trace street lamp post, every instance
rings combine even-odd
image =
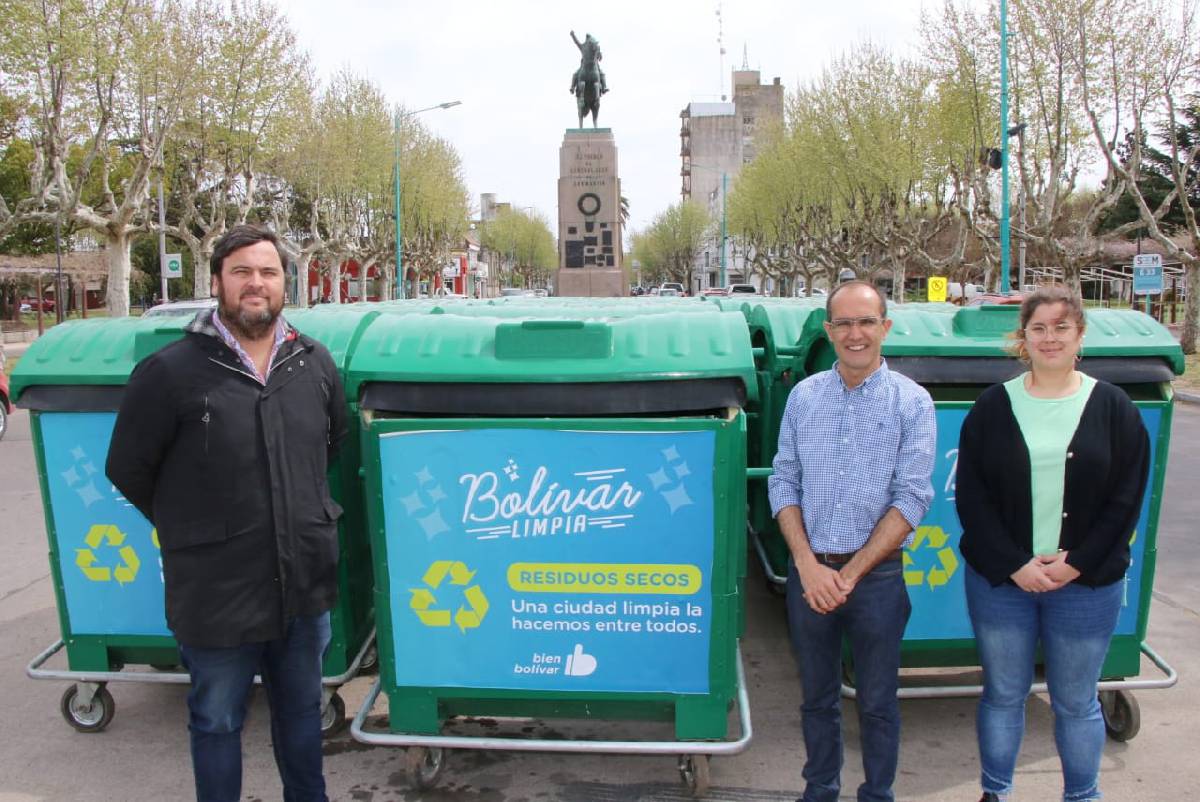
[[[721,230],[720,278],[720,282],[722,287],[728,286],[727,281],[727,181],[727,173],[722,170],[722,207]]]
[[[402,113],[397,109],[394,118],[394,203],[396,256],[395,270],[396,276],[396,286],[394,292],[394,298],[401,299],[405,298],[402,247],[402,198],[400,164],[400,125],[402,120],[420,113],[437,109],[448,109],[462,104],[460,100],[442,103],[408,112]]]
[[[1009,149],[1008,102],[1007,16],[1007,0],[1000,0],[999,6],[1000,24],[1000,116],[1002,189],[1002,203],[1000,227],[1001,267],[1000,284],[1000,292],[1006,294],[1009,290],[1010,276],[1009,278],[1011,256],[1010,239],[1009,181],[1008,160]]]

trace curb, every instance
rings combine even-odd
[[[1177,391],[1173,394],[1175,399],[1182,402],[1195,405],[1200,405],[1200,394],[1181,391]]]

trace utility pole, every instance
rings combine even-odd
[[[158,188],[158,202],[159,224],[160,228],[159,237],[160,272],[161,280],[161,303],[169,302],[168,291],[165,222],[165,209],[164,198],[163,177],[160,173]]]
[[[999,290],[1004,294],[1008,293],[1010,284],[1010,229],[1008,148],[1008,84],[1007,33],[1007,0],[1000,0],[999,7],[1000,23],[1000,118],[1002,189],[1002,209],[1000,225],[1000,241],[1001,257]]]

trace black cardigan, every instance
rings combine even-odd
[[[1129,542],[1137,524],[1148,479],[1150,452],[1148,433],[1136,408],[1123,391],[1105,381],[1097,381],[1068,448],[1063,495],[1063,521],[1059,548],[1068,551],[1067,563],[1081,572],[1076,582],[1089,586],[1104,586],[1122,578],[1130,562]],[[1002,583],[1033,557],[1031,472],[1029,453],[1004,385],[998,383],[983,392],[964,421],[960,437],[956,484],[956,506],[963,529],[960,550],[966,562],[994,586]]]

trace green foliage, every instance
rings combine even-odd
[[[681,201],[657,215],[646,230],[632,236],[632,258],[640,262],[644,282],[657,283],[664,281],[675,281],[683,283],[686,288],[691,286],[694,261],[703,244],[705,236],[713,222],[704,208],[696,202]]]
[[[506,286],[541,287],[548,285],[550,275],[558,263],[558,254],[549,221],[540,213],[512,208],[501,208],[493,220],[485,222],[480,233],[480,245],[500,255],[505,270],[511,274],[503,279]]]
[[[1170,233],[1186,231],[1187,222],[1177,196],[1169,197],[1175,187],[1174,170],[1178,166],[1188,191],[1188,202],[1192,209],[1200,212],[1200,160],[1194,159],[1190,166],[1179,163],[1171,156],[1172,132],[1164,124],[1155,138],[1161,148],[1155,148],[1148,143],[1144,134],[1140,137],[1141,172],[1137,183],[1139,191],[1150,209],[1157,209],[1165,202],[1167,206],[1160,223]],[[1191,153],[1200,143],[1200,97],[1194,97],[1177,111],[1183,120],[1174,128],[1174,137],[1181,154]],[[1140,211],[1132,195],[1125,194],[1101,221],[1100,230],[1109,230],[1140,220]],[[1131,131],[1117,148],[1117,156],[1127,164],[1133,154],[1135,133]]]

